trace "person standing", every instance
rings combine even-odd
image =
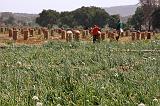
[[[92,32],[93,39],[93,43],[97,43],[95,42],[99,41],[99,36],[100,28],[96,25],[94,25],[94,29],[93,27],[91,32]]]
[[[118,19],[117,28],[116,28],[118,35],[116,37],[117,42],[118,41],[120,36],[123,31],[123,23],[119,20]]]

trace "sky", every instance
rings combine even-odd
[[[39,13],[44,9],[50,9],[55,10],[60,12],[63,11],[70,11],[74,10],[83,6],[88,6],[105,7],[119,6],[124,5],[133,5],[138,3],[140,1],[138,0],[0,0],[0,4],[1,4],[0,8],[0,12],[8,12],[25,13],[31,13],[35,14]]]

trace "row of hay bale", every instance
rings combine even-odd
[[[80,41],[81,39],[85,39],[88,35],[89,37],[89,30],[81,30],[77,29],[79,30],[75,29],[65,30],[58,28],[60,29],[54,29],[54,32],[60,35],[62,40],[67,40],[65,41],[70,42],[74,40],[76,41]]]
[[[132,36],[131,34],[132,37],[132,41],[139,40],[143,40],[149,39],[153,38],[151,37],[154,36],[154,33],[152,32],[145,31],[147,32],[132,32]]]
[[[49,35],[50,36],[54,37],[56,33],[57,35],[58,33],[59,37],[63,40],[67,40],[65,41],[70,42],[74,40],[76,41],[80,41],[82,39],[86,39],[88,37],[92,37],[89,30],[74,29],[66,30],[60,28],[54,29],[48,30],[50,29],[44,28],[37,28],[39,27],[33,28],[17,28],[15,27],[11,28],[7,28],[1,27],[0,30],[1,32],[8,31],[9,35],[9,37],[13,37],[13,40],[17,40],[19,35],[23,36],[24,40],[28,40],[29,37],[33,37],[35,35],[43,35],[44,40],[45,39],[49,39]],[[121,33],[120,36],[121,37],[125,37],[130,36],[134,42],[134,40],[140,40],[151,39],[152,35],[154,35],[153,33],[149,32],[142,32],[136,31],[138,32],[132,32],[128,30],[126,31]],[[99,40],[105,40],[107,38],[112,39],[116,39],[116,37],[118,34],[119,33],[115,30],[111,31],[107,30],[99,33]]]
[[[8,27],[0,27],[0,33],[5,34],[8,32]]]
[[[65,31],[67,30],[60,30],[62,31],[58,32],[60,35],[62,40],[66,40],[68,42],[72,42],[73,40],[78,41],[80,41],[81,37],[81,34],[79,30],[71,30]],[[57,31],[56,30],[56,32],[57,32]]]
[[[61,28],[56,29],[52,29],[50,30],[46,28],[29,28],[25,27],[23,28],[17,27],[13,27],[11,28],[7,28],[9,29],[8,31],[9,37],[11,37],[14,39],[12,40],[17,40],[19,36],[20,37],[22,37],[25,39],[23,40],[28,40],[29,37],[33,37],[35,35],[43,35],[44,37],[44,39],[48,39],[49,37],[50,36],[55,37],[53,36],[57,33],[61,38],[62,39],[66,39],[67,42],[74,41],[72,40],[80,41],[81,37],[82,39],[84,38],[85,40],[86,36],[89,36],[89,30],[70,30],[70,31],[59,29]]]
[[[120,37],[127,37],[131,36],[132,41],[137,40],[142,40],[151,39],[153,35],[156,35],[152,32],[147,32],[149,31],[142,32],[138,31],[134,32],[136,31],[132,32],[129,30],[126,31],[121,33],[120,32]],[[112,39],[116,39],[116,36],[118,36],[118,32],[116,31],[106,31],[106,37]]]
[[[28,40],[29,37],[34,37],[36,35],[43,35],[44,39],[48,39],[49,37],[49,35],[50,31],[46,28],[17,28],[13,27],[15,28],[9,28],[9,32],[8,30],[9,37],[12,37],[14,39],[12,40],[17,40],[18,38],[18,36],[21,36],[25,39],[23,40]],[[52,35],[53,37],[53,33],[52,31]]]

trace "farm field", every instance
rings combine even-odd
[[[38,97],[37,101],[45,106],[136,106],[141,103],[143,103],[147,106],[160,106],[160,50],[160,41],[157,36],[157,39],[137,41],[128,43],[114,42],[103,41],[100,43],[93,44],[90,42],[81,41],[79,42],[65,42],[54,40],[50,41],[50,40],[46,43],[38,46],[34,45],[16,45],[12,42],[8,43],[6,47],[0,48],[0,90],[1,88],[0,97],[0,106],[35,106],[36,102],[33,97],[35,96]]]

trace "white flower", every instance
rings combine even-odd
[[[22,64],[19,60],[17,63],[18,66],[22,65]]]
[[[158,99],[154,98],[153,101],[154,102],[158,102]]]
[[[62,106],[59,104],[57,104],[57,106]]]
[[[131,102],[127,101],[125,102],[128,104]]]
[[[86,100],[86,102],[89,102],[89,100]]]
[[[105,90],[105,87],[101,87],[101,90]]]
[[[88,75],[89,74],[85,74],[83,75],[87,77]]]
[[[36,96],[33,96],[32,99],[34,100],[38,100],[40,99]]]
[[[137,105],[139,106],[145,106],[145,104],[141,103],[139,104]]]
[[[41,102],[37,102],[36,105],[37,106],[42,106],[42,103]]]
[[[113,71],[117,71],[117,69],[116,68],[112,68],[109,70]]]
[[[62,48],[63,51],[66,49]]]
[[[114,73],[116,74],[113,76],[118,77],[119,76],[118,73]]]
[[[83,65],[85,65],[85,62],[82,62]]]
[[[36,88],[36,86],[34,84],[33,87],[34,91]],[[37,98],[38,98],[38,97],[37,96]]]
[[[58,100],[61,100],[61,97],[57,97]]]
[[[152,58],[152,60],[156,60],[156,58]]]

